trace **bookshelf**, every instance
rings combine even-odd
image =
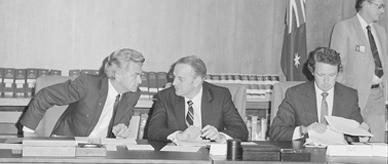
[[[54,75],[61,76],[62,72],[59,70],[53,70],[37,68],[17,69],[19,68],[0,68],[0,135],[7,134],[17,134],[17,130],[15,124],[35,93],[35,83],[37,78],[41,76]],[[279,75],[238,74],[207,74],[206,81],[210,83],[242,84],[247,86],[246,95],[246,120],[253,118],[257,118],[259,122],[263,119],[269,120],[270,98],[272,91],[272,85],[279,82]],[[143,72],[142,81],[141,85],[139,87],[141,91],[141,96],[135,107],[135,111],[134,115],[141,117],[140,122],[144,122],[143,118],[147,115],[152,105],[152,98],[154,94],[163,89],[172,82],[171,76],[165,72]],[[89,74],[98,75],[98,70],[89,70],[76,69],[68,71],[68,76],[73,79],[82,74]]]

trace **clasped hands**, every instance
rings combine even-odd
[[[179,131],[176,135],[176,139],[179,141],[200,141],[203,139],[213,140],[214,141],[218,143],[222,143],[226,142],[226,137],[218,131],[215,127],[210,125],[206,125],[203,129],[201,129],[198,127],[193,126],[189,126],[186,130],[182,131]]]

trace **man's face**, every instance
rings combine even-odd
[[[123,68],[116,73],[120,74],[120,78],[117,78],[117,81],[120,83],[124,90],[123,92],[129,92],[127,91],[136,92],[138,88],[142,81],[141,77],[142,71],[142,64],[136,63],[137,62],[132,62],[130,61],[128,66],[125,68]]]
[[[196,93],[196,88],[199,86],[200,82],[200,77],[196,76],[196,75],[193,69],[190,65],[186,64],[176,64],[173,71],[174,77],[173,85],[175,89],[175,91],[178,96],[189,97],[193,97]]]
[[[315,69],[313,74],[315,79],[315,81],[318,87],[319,88],[324,91],[327,91],[335,86],[336,79],[338,72],[337,73],[338,69],[337,66],[319,62],[318,61],[315,65]]]
[[[366,0],[363,8],[365,8],[366,12],[366,13],[372,22],[377,22],[383,14],[385,9],[385,5],[383,1],[384,0]]]

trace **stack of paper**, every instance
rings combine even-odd
[[[332,129],[340,133],[347,134],[353,136],[366,136],[370,137],[373,135],[370,133],[365,129],[361,128],[359,123],[356,121],[351,119],[347,119],[342,117],[330,116],[325,116],[326,119]]]
[[[24,138],[22,142],[23,147],[22,150],[22,155],[25,156],[65,156],[74,157],[77,144],[74,138]]]

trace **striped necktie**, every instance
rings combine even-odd
[[[187,100],[188,107],[188,111],[186,117],[186,122],[188,126],[194,125],[193,124],[194,116],[193,105],[192,107],[193,103],[190,99],[188,102]]]

